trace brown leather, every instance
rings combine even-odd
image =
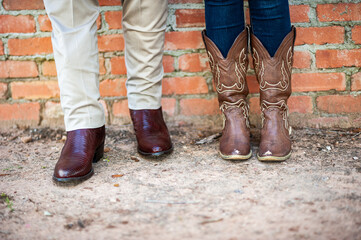
[[[220,153],[223,159],[248,159],[252,154],[250,145],[249,112],[249,107],[246,98],[249,92],[246,80],[246,74],[248,66],[247,48],[248,40],[248,26],[246,29],[239,34],[228,53],[225,59],[213,41],[206,36],[206,30],[202,32],[204,43],[206,47],[214,82],[218,96],[219,105],[222,112],[223,120],[223,127],[222,136],[220,139]]]
[[[271,58],[268,52],[257,37],[251,33],[251,50],[257,79],[260,85],[260,99],[262,123],[261,139],[258,156],[259,160],[285,160],[291,155],[291,140],[289,134],[292,132],[288,122],[288,110],[287,101],[291,93],[291,78],[293,59],[293,50],[296,33],[296,30],[293,26],[291,31],[284,39],[274,56]]]
[[[100,160],[103,155],[104,151],[105,129],[104,125],[103,127],[92,129],[82,129],[70,131],[67,132],[67,139],[63,148],[59,159],[55,167],[53,179],[58,182],[73,182],[81,180],[85,180],[92,176],[93,173],[92,162],[96,162]]]
[[[162,108],[157,109],[130,110],[131,120],[132,118],[135,133],[138,144],[138,151],[140,154],[152,156],[159,156],[171,152],[173,148],[170,136],[166,125],[164,121],[162,112]]]

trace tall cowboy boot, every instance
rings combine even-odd
[[[251,158],[252,153],[250,145],[249,112],[249,107],[246,98],[249,92],[246,80],[246,75],[248,64],[247,52],[248,36],[248,27],[239,34],[228,53],[225,59],[215,44],[206,35],[206,31],[202,32],[203,39],[208,55],[211,69],[218,96],[219,105],[222,112],[223,120],[223,128],[222,135],[220,139],[220,154],[223,159],[228,159],[239,160]]]
[[[163,118],[162,109],[161,107],[158,109],[154,109],[134,110],[130,109],[130,113],[138,145],[137,149],[139,153],[146,156],[150,156],[157,157],[162,155],[172,153],[173,147],[169,133],[168,129]]]
[[[291,154],[291,141],[290,137],[291,131],[288,120],[288,110],[287,101],[291,93],[291,78],[293,59],[293,50],[296,33],[295,27],[292,27],[291,31],[283,40],[274,56],[271,58],[268,52],[257,37],[251,33],[251,50],[253,58],[256,76],[260,86],[260,98],[262,125],[260,146],[257,156],[260,161],[282,161],[288,159]]]
[[[94,171],[92,167],[92,162],[98,162],[103,156],[104,150],[105,130],[105,126],[92,129],[80,129],[67,132],[67,139],[62,150],[60,157],[55,167],[54,171],[53,180],[60,183],[79,182],[83,181],[89,178],[93,175]]]

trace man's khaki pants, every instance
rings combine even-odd
[[[52,41],[60,90],[61,103],[64,113],[65,126],[67,131],[79,129],[102,127],[105,123],[104,111],[99,101],[99,70],[96,20],[99,14],[98,0],[44,0],[46,10],[53,26]],[[129,108],[134,110],[145,109],[158,109],[161,105],[161,81],[163,77],[163,71],[162,62],[167,14],[167,0],[123,0],[123,27],[125,42],[125,59],[127,70],[127,86]]]

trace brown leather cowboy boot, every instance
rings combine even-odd
[[[251,33],[251,50],[253,58],[256,76],[260,86],[260,98],[262,125],[260,146],[257,156],[260,161],[282,161],[288,159],[291,154],[291,138],[290,140],[291,128],[288,122],[288,110],[287,101],[291,93],[291,78],[293,59],[293,50],[296,33],[295,27],[292,27],[291,31],[283,40],[274,56],[271,58],[268,52],[257,37]]]
[[[103,127],[92,129],[82,129],[70,131],[67,132],[67,139],[62,150],[61,155],[55,167],[54,171],[53,180],[56,182],[64,182],[62,183],[77,182],[84,181],[92,176],[94,172],[92,166],[92,162],[96,162],[100,160],[103,156],[104,151],[105,129],[104,125]]]
[[[218,97],[219,105],[222,112],[223,122],[223,127],[222,136],[220,139],[220,154],[223,159],[241,160],[250,158],[252,154],[250,144],[249,108],[246,98],[248,94],[248,87],[246,81],[246,75],[248,64],[247,50],[248,38],[248,26],[246,29],[239,34],[225,58],[223,56],[213,41],[206,36],[206,30],[202,32],[203,39],[208,55],[211,69]]]
[[[166,125],[164,121],[162,112],[162,108],[157,109],[130,110],[130,113],[134,128],[138,145],[138,152],[143,155],[147,156],[151,156],[155,157],[170,153],[173,149],[173,147],[169,133]]]

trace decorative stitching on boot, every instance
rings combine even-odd
[[[260,86],[260,90],[264,91],[269,90],[276,90],[285,91],[288,89],[289,85],[290,77],[292,70],[292,57],[293,55],[292,50],[292,46],[291,46],[288,51],[286,57],[287,62],[286,60],[287,69],[286,69],[284,60],[282,60],[281,69],[282,76],[282,80],[278,82],[275,84],[270,83],[265,80],[264,79],[264,73],[265,69],[263,60],[260,62],[259,54],[255,48],[253,48],[253,54],[254,66],[256,73],[258,76]]]
[[[208,53],[211,70],[214,74],[214,80],[216,84],[216,89],[218,93],[231,92],[241,92],[244,90],[246,79],[245,80],[246,73],[247,55],[245,52],[245,48],[244,50],[243,48],[238,57],[238,61],[235,61],[235,71],[237,78],[237,80],[233,85],[229,86],[223,84],[220,80],[221,72],[220,74],[219,64],[214,62],[214,59],[212,55],[208,50],[207,54]]]
[[[272,103],[265,100],[262,100],[261,107],[261,111],[262,129],[264,126],[265,119],[264,115],[264,111],[267,110],[271,111],[275,109],[278,109],[282,115],[283,120],[285,129],[291,134],[291,128],[289,125],[288,120],[289,110],[285,100],[281,100],[275,103]]]
[[[238,101],[233,103],[224,101],[220,107],[221,112],[222,111],[223,124],[223,128],[225,127],[225,123],[226,119],[225,114],[224,112],[228,109],[233,108],[238,108],[242,110],[243,117],[245,118],[247,128],[250,128],[249,117],[249,106],[245,100],[243,99],[239,99]]]

